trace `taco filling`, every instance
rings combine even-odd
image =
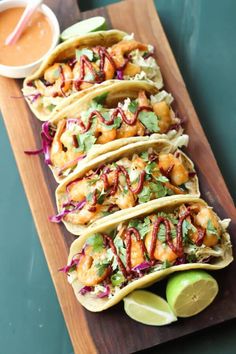
[[[193,193],[193,185],[197,183],[195,173],[191,165],[187,165],[186,158],[182,152],[177,150],[174,154],[170,153],[158,152],[153,148],[149,148],[148,151],[133,154],[129,157],[124,157],[113,162],[102,165],[97,168],[89,171],[81,178],[74,178],[64,185],[62,194],[59,201],[59,214],[51,218],[51,221],[58,222],[62,220],[75,225],[88,225],[98,219],[117,211],[135,206],[152,200],[171,195]]]
[[[88,292],[95,297],[103,297],[112,298],[120,289],[134,281],[147,275],[176,265],[192,263],[202,263],[215,264],[219,258],[224,258],[225,249],[230,246],[230,242],[226,235],[224,222],[220,220],[209,206],[196,202],[182,204],[168,211],[155,212],[145,217],[140,217],[120,223],[117,227],[108,233],[100,233],[90,234],[83,246],[80,253],[74,254],[69,264],[63,269],[69,276],[69,282],[78,281],[80,285],[80,294],[85,296]]]
[[[135,137],[149,136],[156,133],[163,134],[180,129],[180,119],[176,117],[170,106],[173,99],[171,95],[164,91],[162,91],[148,98],[144,90],[140,90],[136,99],[127,98],[120,102],[110,107],[105,103],[107,92],[95,97],[88,105],[86,110],[80,112],[77,117],[66,117],[55,123],[44,123],[43,127],[42,136],[44,145],[45,161],[52,166],[58,176],[67,176],[78,165],[79,161],[88,155],[95,144],[107,144],[119,139]]]
[[[44,111],[44,113],[49,114],[53,111],[55,107],[61,103],[63,99],[79,91],[89,88],[95,84],[99,84],[107,80],[115,79],[122,80],[145,80],[152,81],[156,84],[158,88],[162,87],[162,79],[160,70],[153,56],[154,52],[153,46],[141,43],[135,40],[130,36],[126,36],[124,39],[109,47],[98,45],[90,47],[82,47],[74,48],[74,51],[65,59],[60,59],[52,65],[46,68],[42,77],[27,82],[24,88],[24,94],[35,108]]]

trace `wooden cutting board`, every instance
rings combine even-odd
[[[68,284],[64,275],[57,270],[66,263],[69,246],[74,239],[63,226],[53,224],[48,221],[48,216],[55,213],[55,205],[54,192],[56,185],[49,170],[44,164],[42,157],[25,155],[23,151],[40,147],[40,131],[41,123],[33,116],[24,100],[12,98],[21,95],[22,81],[0,77],[0,106],[21,177],[52,278],[76,354],[81,353],[121,354],[133,352],[154,346],[236,317],[236,286],[235,281],[236,263],[231,264],[227,269],[214,273],[220,285],[220,293],[212,305],[199,315],[188,319],[183,319],[169,326],[161,328],[145,326],[131,320],[124,313],[122,303],[107,311],[99,314],[91,313],[83,309],[76,300],[71,287]],[[191,101],[164,32],[152,0],[129,0],[91,11],[80,13],[76,0],[49,0],[45,2],[56,12],[62,30],[80,19],[96,15],[102,15],[106,17],[110,27],[117,28],[130,33],[134,32],[137,39],[143,42],[154,44],[156,51],[156,57],[162,71],[165,83],[165,89],[173,94],[175,101],[174,108],[180,116],[186,119],[185,131],[190,135],[190,143],[187,152],[194,162],[199,176],[202,196],[216,211],[223,218],[229,216],[232,220],[230,230],[235,250],[236,242],[234,237],[236,232],[236,213],[232,199],[225,184]],[[162,295],[165,288],[165,283],[161,282],[152,288]]]

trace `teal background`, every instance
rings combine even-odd
[[[49,273],[19,176],[4,125],[0,118],[0,184],[2,188],[0,196],[0,223],[1,227],[0,238],[0,354],[69,354],[73,351]],[[155,0],[164,27],[190,94],[225,180],[234,199],[236,195],[235,183],[236,179],[236,165],[235,161],[236,143],[236,102],[235,98],[236,76],[235,72],[236,58],[236,47],[235,43],[236,33],[236,0]],[[158,348],[158,353],[204,354],[218,353],[231,354],[236,353],[236,321],[232,321],[219,327],[207,330],[201,333],[163,345]],[[96,7],[103,6],[116,1],[96,0],[98,1],[80,1],[80,10],[87,10]],[[157,353],[155,348],[151,353]],[[211,182],[214,183],[214,175]]]

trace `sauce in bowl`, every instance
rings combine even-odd
[[[34,62],[41,58],[50,48],[52,44],[53,35],[51,26],[44,14],[38,11],[33,14],[24,31],[18,40],[15,45],[5,45],[5,41],[7,37],[14,29],[24,10],[24,7],[15,7],[0,12],[0,64],[11,66],[17,66],[29,64]]]

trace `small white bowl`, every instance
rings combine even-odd
[[[52,29],[53,34],[52,39],[52,43],[50,48],[41,58],[34,62],[29,64],[18,66],[8,66],[0,64],[0,75],[7,77],[16,78],[23,78],[29,75],[35,71],[40,65],[44,58],[55,48],[58,43],[60,34],[60,30],[58,21],[55,15],[51,9],[47,5],[42,4],[38,9],[38,11],[42,12],[47,18],[49,22]],[[3,1],[0,1],[0,12],[1,12],[10,8],[18,7],[22,7],[27,5],[28,1],[24,0],[7,0]]]

